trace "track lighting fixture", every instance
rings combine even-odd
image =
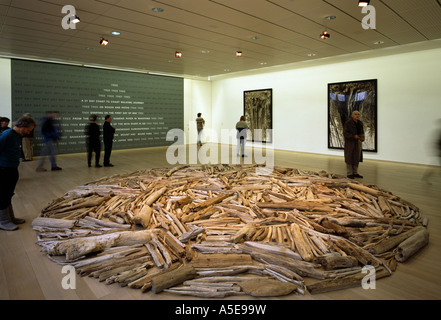
[[[320,38],[322,39],[326,39],[330,38],[330,34],[325,30],[321,35],[320,33]]]
[[[182,56],[182,52],[178,51],[175,52],[175,57],[177,58],[181,58]]]
[[[80,22],[80,18],[76,15],[74,15],[69,18],[69,22],[76,24]]]
[[[236,51],[236,57],[242,57],[242,51]]]
[[[109,43],[109,41],[103,38],[100,40],[100,44],[103,46],[107,46]]]
[[[359,0],[359,2],[358,6],[360,7],[364,7],[369,5],[370,4],[370,0]]]

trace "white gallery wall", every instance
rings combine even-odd
[[[436,164],[432,151],[429,145],[435,131],[440,129],[441,122],[436,120],[441,118],[441,48],[366,59],[334,63],[319,66],[305,67],[212,81],[212,109],[213,127],[218,132],[225,127],[233,128],[243,112],[243,91],[273,88],[273,109],[274,149],[343,156],[343,151],[327,148],[327,86],[330,83],[374,79],[378,79],[378,153],[365,153],[365,159],[373,159],[423,164]]]
[[[10,59],[4,59],[0,58],[0,116],[4,116],[10,118],[11,118],[11,79],[11,66]]]

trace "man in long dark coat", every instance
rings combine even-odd
[[[362,143],[364,140],[364,132],[363,123],[359,120],[360,116],[359,111],[354,111],[352,114],[350,119],[346,121],[344,125],[343,132],[345,140],[344,152],[345,160],[347,168],[347,176],[352,179],[357,178],[364,178],[358,174],[358,168],[359,164],[362,160]]]
[[[105,121],[103,125],[103,131],[104,153],[104,160],[103,165],[106,167],[113,167],[113,164],[110,163],[110,157],[112,150],[113,141],[115,132],[115,128],[111,126],[112,119],[112,115],[106,115],[105,117]]]

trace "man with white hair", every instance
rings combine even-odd
[[[346,121],[343,128],[343,132],[345,141],[344,151],[345,161],[347,168],[347,177],[351,179],[358,178],[363,178],[358,172],[359,162],[362,162],[362,143],[364,140],[364,131],[363,124],[360,120],[360,111],[353,111],[350,119]]]

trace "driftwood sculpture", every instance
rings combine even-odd
[[[429,238],[427,223],[417,207],[389,192],[325,172],[303,172],[297,169],[277,168],[266,173],[253,166],[214,165],[157,169],[107,178],[75,188],[46,206],[33,222],[33,227],[37,234],[37,243],[50,259],[60,264],[72,264],[80,275],[93,277],[108,284],[115,283],[144,291],[152,290],[156,295],[164,291],[179,295],[189,295],[206,298],[218,298],[232,295],[275,296],[297,293],[316,293],[361,285],[364,274],[361,269],[367,265],[375,268],[377,279],[391,275],[398,262],[403,262],[427,245]]]

